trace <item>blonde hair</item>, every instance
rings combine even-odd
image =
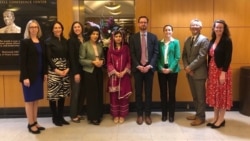
[[[42,35],[42,33],[41,28],[39,24],[36,20],[33,19],[29,21],[28,22],[26,26],[24,34],[24,38],[30,39],[30,34],[29,30],[31,22],[32,23],[36,23],[38,27],[38,31],[37,36],[39,39]]]

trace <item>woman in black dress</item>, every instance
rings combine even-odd
[[[31,133],[35,134],[39,134],[41,130],[45,130],[45,128],[40,126],[37,122],[38,104],[38,100],[43,99],[43,83],[44,77],[46,73],[46,65],[44,65],[45,61],[44,60],[44,47],[43,42],[39,39],[42,35],[41,29],[39,23],[35,20],[31,20],[27,23],[26,28],[24,34],[24,39],[21,40],[20,47],[20,82],[22,83],[23,95],[24,93],[25,107],[26,114],[28,121],[28,129]]]

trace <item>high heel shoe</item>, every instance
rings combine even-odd
[[[214,125],[216,122],[216,121],[212,123],[210,123],[210,122],[206,124],[206,126],[210,126],[210,127]]]
[[[38,125],[37,121],[33,124],[36,124],[37,128],[39,129],[37,130],[45,130],[45,127],[39,126],[37,126]]]
[[[211,126],[211,128],[216,129],[222,127],[226,126],[225,125],[225,119],[221,124],[217,126],[214,124]]]
[[[33,129],[32,131],[32,127],[36,126],[36,123],[32,123],[34,124],[28,124],[28,126],[27,126],[30,133],[36,134],[40,134],[40,130],[38,129],[34,131]]]

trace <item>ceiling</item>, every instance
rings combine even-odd
[[[84,15],[86,19],[96,18],[107,19],[110,17],[113,17],[116,23],[125,26],[130,26],[134,25],[134,17],[135,13],[134,6],[134,0],[84,0]],[[121,5],[119,9],[115,11],[121,11],[121,14],[117,15],[113,15],[109,13],[111,11],[103,6],[106,4],[110,4],[108,3],[112,2],[116,4],[120,4]]]

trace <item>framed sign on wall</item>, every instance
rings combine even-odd
[[[19,51],[20,41],[23,37],[26,24],[29,20],[34,19],[38,21],[42,29],[43,37],[44,39],[48,37],[50,33],[50,24],[56,20],[57,20],[57,4],[56,0],[1,0],[0,3],[0,70],[19,70]]]

